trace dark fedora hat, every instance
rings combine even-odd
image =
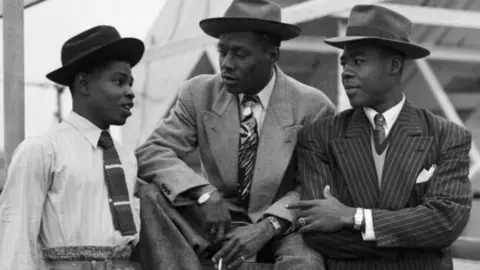
[[[301,30],[297,26],[281,22],[281,8],[276,4],[268,0],[234,0],[226,11],[223,17],[212,18],[204,19],[199,23],[202,30],[207,34],[216,38],[225,33],[240,32],[262,32],[276,35],[282,40],[287,40],[292,39],[300,35]]]
[[[63,45],[61,51],[61,58],[62,66],[46,75],[47,78],[59,84],[68,85],[72,82],[77,72],[90,67],[96,63],[109,60],[123,60],[129,62],[132,67],[136,65],[142,57],[145,50],[144,44],[141,40],[134,38],[121,38],[120,34],[114,27],[105,25],[100,25],[89,29],[67,40]]]
[[[429,50],[417,45],[411,43],[409,39],[411,34],[412,24],[410,20],[398,13],[381,6],[371,5],[357,5],[352,8],[348,21],[346,29],[346,36],[325,39],[325,43],[341,49],[343,49],[346,43],[358,41],[370,41],[376,44],[388,47],[403,53],[406,58],[411,59],[416,59],[425,57],[430,54]]]

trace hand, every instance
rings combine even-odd
[[[227,265],[227,269],[236,269],[247,259],[257,254],[266,243],[271,240],[275,234],[275,230],[271,224],[269,224],[268,220],[263,220],[262,222],[246,226],[239,227],[227,234],[226,239],[228,239],[223,245],[223,247],[213,256],[212,260],[215,264],[220,258],[223,258],[223,263]]]
[[[299,231],[302,233],[314,231],[327,232],[335,232],[348,227],[353,227],[355,208],[348,207],[343,204],[331,194],[329,185],[324,188],[324,195],[325,199],[310,200],[306,201],[301,201],[287,205],[287,209],[301,209],[297,214],[298,219],[304,219],[304,224],[299,224],[302,226]]]
[[[229,231],[230,227],[231,218],[227,202],[223,198],[216,190],[208,200],[204,203],[198,206],[204,220],[205,230],[209,232],[214,238],[214,242],[217,243],[224,240],[225,234]]]

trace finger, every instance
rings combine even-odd
[[[335,197],[331,194],[330,187],[329,185],[326,185],[323,192],[324,194],[325,199],[326,199],[330,198]]]
[[[287,205],[286,206],[287,209],[302,209],[311,207],[315,204],[313,200],[309,200],[307,201],[300,201],[292,203],[291,203]]]
[[[235,246],[236,242],[236,240],[234,239],[232,239],[225,243],[222,248],[213,256],[212,261],[215,262],[219,260],[221,258],[225,257],[226,254]]]
[[[210,228],[208,232],[210,233],[208,234],[215,235],[217,233],[218,229],[218,224],[214,223],[213,222],[210,226]]]
[[[228,265],[227,264],[227,269],[236,269],[242,265],[244,261],[244,258],[241,256],[237,258],[232,264]]]
[[[319,230],[315,227],[317,227],[317,224],[313,222],[309,224],[307,224],[307,225],[300,228],[299,231],[301,233],[305,233]]]
[[[234,247],[232,247],[228,253],[224,256],[224,261],[226,265],[230,264],[231,263],[237,258],[240,256],[241,248],[240,249],[241,245],[240,246],[239,241],[236,241]]]
[[[219,242],[223,240],[225,236],[225,224],[220,224],[220,225],[217,232],[216,238],[216,242]]]

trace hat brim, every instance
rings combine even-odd
[[[199,24],[201,29],[208,35],[218,39],[223,33],[242,32],[261,32],[273,34],[279,36],[282,41],[292,39],[299,36],[301,32],[300,28],[294,25],[273,21],[250,18],[225,18],[221,17],[219,18],[211,18],[202,20]]]
[[[343,37],[337,37],[325,39],[324,42],[327,44],[340,49],[344,49],[345,44],[355,42],[363,41],[367,41],[372,42],[379,45],[389,47],[402,53],[403,53],[406,58],[411,59],[418,59],[423,58],[430,55],[430,51],[420,46],[414,44],[383,38],[367,36],[347,36]]]
[[[125,61],[129,63],[133,68],[141,59],[145,50],[145,46],[141,40],[134,38],[123,38],[107,44],[84,55],[78,59],[47,74],[46,77],[52,81],[59,84],[68,86],[73,81],[75,74],[83,68],[88,68],[91,64],[99,62],[103,60],[114,60]]]

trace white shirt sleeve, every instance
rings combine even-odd
[[[0,197],[0,269],[5,270],[29,270],[44,269],[42,256],[40,251],[39,236],[44,204],[50,184],[51,166],[53,159],[53,148],[49,142],[43,139],[29,139],[25,141],[16,149],[9,167],[5,186]]]
[[[371,209],[364,209],[365,228],[365,232],[362,232],[362,237],[364,241],[375,241],[376,239],[374,230],[373,225],[372,213]]]

